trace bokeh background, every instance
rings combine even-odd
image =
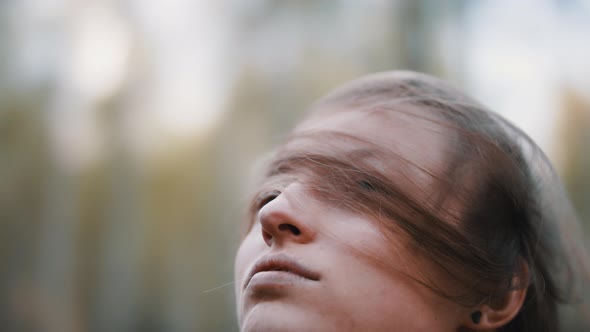
[[[414,69],[446,78],[521,127],[535,139],[555,164],[584,223],[590,220],[590,2],[581,0],[464,1],[258,0],[177,0],[155,1],[127,0],[0,0],[0,331],[237,331],[234,306],[232,266],[242,212],[250,190],[257,160],[279,142],[313,100],[341,83],[367,73],[395,69]]]

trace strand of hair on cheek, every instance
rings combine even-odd
[[[242,278],[242,279],[235,281],[229,282],[213,288],[202,291],[202,294],[208,293],[213,291],[218,290],[222,288],[236,283],[242,281],[246,279],[247,278]]]

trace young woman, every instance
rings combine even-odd
[[[372,75],[354,81],[336,90],[316,103],[305,118],[274,154],[253,200],[242,242],[236,257],[235,268],[238,319],[242,331],[558,331],[558,304],[573,299],[575,281],[585,264],[584,251],[574,239],[578,233],[576,217],[550,164],[537,146],[523,133],[496,114],[436,78],[412,72],[392,72]]]

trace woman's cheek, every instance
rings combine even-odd
[[[262,253],[266,245],[262,238],[259,224],[255,224],[243,240],[239,247],[237,252],[234,266],[235,268],[234,272],[236,295],[240,297],[242,285],[248,271],[248,268],[253,265],[256,260]]]

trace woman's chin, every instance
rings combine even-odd
[[[245,313],[240,322],[240,331],[243,332],[258,331],[256,332],[273,331],[287,332],[292,331],[312,331],[317,330],[317,326],[313,324],[312,315],[303,308],[279,301],[272,301],[270,302],[261,302],[254,305]]]

